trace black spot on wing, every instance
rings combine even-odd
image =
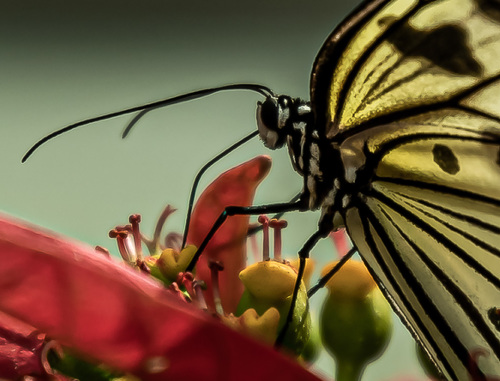
[[[444,145],[439,144],[435,144],[432,150],[433,157],[436,164],[445,172],[449,174],[454,175],[459,172],[460,166],[457,158],[453,152],[450,148]]]
[[[449,72],[460,75],[480,76],[483,71],[481,64],[475,59],[467,42],[468,38],[467,34],[463,28],[457,25],[451,24],[443,25],[427,31],[423,31],[413,28],[410,24],[406,23],[394,33],[388,36],[388,41],[405,56],[410,57],[419,57],[424,58],[431,62],[435,65]]]

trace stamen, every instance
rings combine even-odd
[[[153,237],[151,240],[141,234],[142,241],[144,242],[148,249],[151,254],[161,252],[165,247],[161,247],[160,240],[161,232],[163,228],[168,217],[178,209],[173,208],[171,205],[167,205],[162,212],[160,216],[157,221]],[[166,247],[171,247],[167,245]]]
[[[287,226],[287,222],[286,220],[282,220],[274,219],[274,218],[269,221],[269,226],[274,229],[274,258],[277,262],[282,260],[282,248],[281,229],[286,228]]]
[[[194,277],[192,273],[190,272],[182,272],[178,274],[177,283],[183,285],[193,301],[194,297],[195,299],[195,294],[193,288],[193,283]]]
[[[110,254],[109,250],[106,248],[98,245],[94,247],[95,251],[103,255],[108,258],[112,257],[110,255]]]
[[[184,302],[186,302],[187,301],[185,296],[180,289],[177,282],[173,282],[168,286],[168,290],[172,293],[178,297]]]
[[[132,261],[131,260],[131,256],[125,245],[125,240],[128,236],[129,233],[121,226],[119,226],[114,229],[110,231],[108,235],[109,235],[110,238],[116,238],[119,251],[121,256],[124,261],[130,264]]]
[[[194,280],[193,284],[193,288],[194,290],[196,303],[197,303],[199,308],[205,311],[209,310],[204,297],[203,290],[207,289],[206,283],[200,280]]]
[[[344,230],[343,228],[338,230],[331,233],[330,232],[330,236],[333,241],[334,245],[336,249],[338,258],[342,258],[349,250],[350,248],[349,243],[346,236],[345,229]]]
[[[141,260],[137,259],[136,264],[136,265],[143,273],[147,274],[151,274],[151,270],[146,263],[145,260]]]
[[[131,223],[132,227],[132,232],[134,240],[135,247],[135,251],[137,258],[137,262],[143,263],[143,257],[141,241],[141,237],[139,228],[139,224],[141,220],[141,215],[139,214],[134,214],[129,217],[129,222]]]
[[[254,262],[259,262],[260,260],[260,252],[256,234],[253,234],[248,237],[249,236],[247,236],[250,241],[251,249],[251,251],[253,255]],[[255,226],[258,226],[258,224],[255,224]]]
[[[44,346],[41,352],[41,356],[40,358],[42,366],[45,371],[48,375],[54,376],[55,374],[48,360],[48,355],[49,351],[53,350],[59,358],[62,358],[64,355],[61,345],[56,341],[52,340],[47,343]]]
[[[182,241],[183,239],[182,234],[175,232],[169,232],[165,238],[165,248],[171,248],[178,252],[182,251]]]
[[[269,221],[268,217],[264,215],[260,215],[258,218],[258,222],[262,224],[263,226],[263,261],[265,261],[269,260]]]
[[[208,265],[211,271],[211,282],[212,288],[213,300],[217,314],[224,316],[224,310],[222,304],[220,295],[219,278],[219,272],[224,269],[223,263],[219,261],[209,260]]]

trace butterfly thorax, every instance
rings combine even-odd
[[[343,180],[343,176],[340,171],[342,167],[340,153],[336,146],[322,137],[314,122],[314,116],[309,102],[298,98],[292,98],[288,96],[269,96],[264,103],[258,103],[257,116],[259,135],[266,147],[274,149],[287,145],[293,167],[304,179],[304,186],[302,197],[307,201],[307,209],[339,209],[341,202],[339,187]]]

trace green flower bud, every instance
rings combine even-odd
[[[337,367],[336,381],[354,381],[359,380],[367,364],[373,361],[381,355],[387,346],[392,332],[392,318],[390,306],[376,285],[373,279],[362,262],[352,260],[345,263],[338,273],[334,275],[327,285],[329,293],[322,310],[320,321],[323,344],[332,356],[336,359]],[[323,274],[327,273],[336,263],[334,263],[323,270]]]
[[[306,344],[301,354],[301,358],[307,363],[312,364],[318,358],[322,348],[321,337],[320,338],[319,328],[317,324],[313,324],[311,330],[309,339]]]

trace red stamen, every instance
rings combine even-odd
[[[268,217],[264,215],[260,215],[257,221],[263,225],[263,261],[265,261],[269,260],[269,221]]]
[[[160,246],[159,245],[159,241],[162,229],[168,217],[177,210],[170,205],[167,205],[160,216],[158,220],[156,225],[152,242],[155,248]]]
[[[208,265],[211,271],[211,280],[213,299],[216,311],[216,313],[223,316],[224,314],[224,310],[222,304],[220,295],[219,278],[219,271],[222,271],[224,268],[223,263],[219,261],[209,260]]]
[[[259,262],[260,260],[260,252],[256,234],[254,234],[249,237],[251,247],[251,251],[253,255],[254,262]]]
[[[168,290],[172,293],[178,297],[184,302],[186,302],[187,301],[185,296],[180,289],[177,282],[174,282],[168,286]]]
[[[197,304],[199,308],[205,311],[209,310],[204,297],[203,290],[207,289],[205,282],[204,282],[200,280],[194,280],[193,285],[193,287],[195,295],[195,299]]]
[[[128,236],[129,233],[121,226],[117,226],[117,227],[109,232],[109,237],[111,238],[115,238],[117,239],[117,243],[120,254],[123,257],[121,258],[129,264],[131,260],[131,256],[127,249],[125,244],[125,240]]]
[[[271,219],[269,222],[269,226],[274,229],[274,259],[278,261],[281,261],[282,257],[282,248],[281,229],[286,228],[287,226],[287,221],[285,220]]]
[[[55,373],[49,363],[48,358],[48,354],[50,350],[54,351],[59,358],[62,358],[64,355],[61,345],[56,341],[55,340],[51,340],[45,344],[41,352],[40,358],[42,366],[45,371],[48,375],[54,376],[56,374]]]
[[[346,236],[345,229],[340,229],[329,234],[334,243],[337,253],[338,258],[342,258],[349,250],[350,246]]]
[[[141,237],[139,228],[139,224],[141,220],[141,215],[139,214],[134,214],[129,217],[129,222],[131,223],[132,227],[132,232],[135,246],[135,250],[137,258],[137,261],[142,263],[143,261],[143,255],[142,250]]]
[[[179,273],[178,279],[181,281],[176,283],[179,283],[183,285],[193,301],[194,297],[195,299],[195,294],[193,288],[193,283],[194,277],[192,273],[190,272],[186,272],[182,273]]]
[[[110,258],[110,253],[108,249],[104,247],[97,245],[99,246],[95,246],[95,251],[103,255],[108,258]]]
[[[141,260],[137,259],[136,264],[136,265],[143,273],[147,274],[151,274],[151,269],[149,268],[144,260]]]

